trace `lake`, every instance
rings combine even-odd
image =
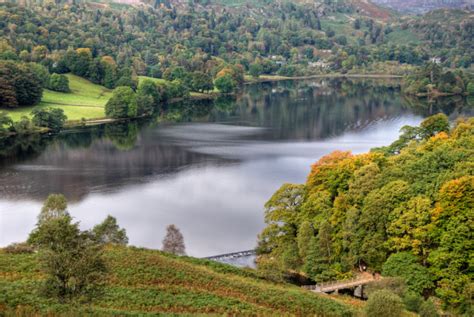
[[[389,144],[396,139],[402,126],[418,124],[424,116],[443,111],[453,120],[464,114],[472,114],[472,110],[463,99],[448,99],[437,105],[404,99],[397,88],[397,81],[385,80],[314,79],[248,85],[236,98],[219,98],[214,101],[193,101],[170,105],[166,115],[146,121],[89,127],[67,131],[55,137],[35,136],[3,140],[0,153],[0,246],[25,240],[34,226],[43,201],[51,193],[64,193],[69,201],[69,211],[83,228],[90,228],[110,214],[126,229],[132,245],[160,249],[167,224],[175,224],[183,233],[188,254],[200,257],[251,249],[256,246],[257,234],[263,229],[264,204],[283,183],[304,183],[312,163],[334,150],[349,150],[355,153],[365,152],[372,148]]]

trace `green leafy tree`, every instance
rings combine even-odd
[[[53,132],[57,133],[62,129],[67,119],[67,117],[64,113],[63,109],[50,107],[48,108],[39,108],[33,109],[32,114],[32,121],[35,126],[49,128]]]
[[[140,81],[137,91],[137,97],[140,96],[150,96],[152,99],[152,105],[154,109],[155,110],[159,110],[161,109],[162,93],[155,82],[149,79],[145,79]]]
[[[422,296],[419,294],[410,291],[405,293],[403,297],[403,302],[405,306],[406,309],[412,312],[418,313],[420,309],[420,308],[424,301]]]
[[[474,95],[474,82],[469,82],[466,89],[467,94],[472,95]]]
[[[115,89],[112,96],[109,100],[105,106],[105,112],[108,117],[115,118],[137,117],[137,104],[136,95],[134,91],[129,87],[122,86]]]
[[[259,63],[253,63],[255,64],[251,64],[249,68],[249,72],[252,77],[257,78],[263,73],[263,66]]]
[[[19,106],[24,106],[35,105],[41,100],[43,88],[41,80],[29,65],[10,61],[0,61],[0,106],[13,108]]]
[[[308,221],[304,221],[300,226],[298,230],[297,238],[297,242],[299,254],[301,258],[301,259],[305,259],[308,253],[310,246],[311,240],[314,235],[314,230],[312,224]]]
[[[35,74],[39,80],[43,88],[48,88],[48,86],[50,79],[50,74],[47,68],[44,66],[40,64],[34,63],[28,63],[27,65]]]
[[[465,176],[451,181],[444,184],[439,193],[439,203],[433,217],[434,227],[433,232],[435,243],[439,246],[430,252],[428,259],[430,266],[430,272],[437,277],[437,283],[436,294],[447,303],[454,307],[460,307],[464,306],[464,309],[469,306],[470,296],[468,291],[470,283],[472,283],[472,277],[465,269],[470,266],[468,254],[473,254],[474,246],[472,236],[472,232],[474,232],[474,225],[472,221],[472,212],[474,209],[474,176]]]
[[[12,127],[13,123],[12,119],[4,112],[0,112],[0,135],[7,133],[10,129]]]
[[[67,210],[67,201],[65,196],[61,194],[50,194],[47,198],[43,205],[40,213],[38,217],[38,223],[41,224],[50,220],[53,219],[59,218],[64,216],[68,216],[69,214]]]
[[[97,241],[103,244],[111,244],[128,245],[128,238],[125,229],[119,227],[115,218],[109,215],[108,215],[101,224],[96,225],[92,230],[92,233],[96,241]]]
[[[434,280],[434,276],[430,274],[428,269],[420,264],[416,256],[408,252],[400,252],[391,255],[383,265],[383,269],[382,271],[383,275],[395,277],[402,277],[405,281],[409,289],[410,290],[418,294],[422,294],[425,290],[429,290],[434,287],[433,280]]]
[[[61,92],[66,92],[64,93],[70,92],[69,84],[69,80],[67,76],[60,74],[53,73],[50,77],[49,82],[49,86],[47,87],[51,90]]]
[[[421,130],[421,137],[423,138],[427,138],[433,136],[438,133],[443,132],[449,132],[450,128],[449,121],[448,117],[444,114],[441,113],[434,115],[427,118],[420,124]]]
[[[440,315],[437,310],[435,305],[431,299],[429,298],[420,305],[419,313],[420,317],[439,317]]]
[[[90,66],[93,60],[92,57],[92,51],[88,48],[78,48],[71,54],[71,58],[68,66],[71,71],[75,74],[79,76],[89,78],[89,72]]]
[[[18,102],[16,98],[16,93],[13,81],[0,75],[0,108],[14,108],[18,106]],[[0,72],[2,71],[0,68]]]
[[[30,69],[25,65],[19,65],[18,68],[18,76],[17,76],[14,84],[16,93],[16,98],[19,105],[29,106],[37,104],[41,100],[42,96],[43,89],[41,79]]]
[[[204,72],[197,71],[192,73],[191,86],[191,87],[194,91],[203,92],[207,92],[214,89],[214,85],[212,79],[212,77]]]
[[[57,196],[50,196],[44,206],[35,229],[30,234],[27,242],[39,249],[39,257],[42,270],[46,275],[43,287],[44,295],[56,297],[61,300],[71,300],[75,298],[89,298],[93,296],[97,296],[100,284],[106,270],[100,246],[92,238],[89,232],[81,232],[78,223],[73,223],[72,219],[66,211],[63,197]]]
[[[233,92],[236,88],[236,83],[233,79],[231,75],[228,74],[223,76],[216,79],[215,78],[214,84],[219,91],[223,93],[229,93]]]

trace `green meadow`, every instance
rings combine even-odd
[[[67,74],[71,91],[70,93],[66,93],[44,90],[42,100],[38,105],[30,107],[22,107],[7,111],[14,121],[18,121],[23,116],[30,116],[31,111],[36,108],[54,107],[63,109],[69,120],[96,119],[105,117],[104,109],[105,105],[111,96],[112,91],[102,86],[93,83],[83,78],[71,74]]]

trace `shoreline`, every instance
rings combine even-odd
[[[258,78],[253,78],[247,75],[243,84],[247,85],[259,83],[284,81],[297,80],[303,80],[319,78],[362,78],[385,79],[400,79],[404,76],[387,74],[347,74],[333,73],[331,74],[326,74],[302,76],[296,76],[292,77],[273,75],[262,76]],[[72,120],[66,122],[63,130],[73,129],[74,128],[99,125],[144,118],[147,116],[139,116],[141,117],[129,118],[109,118],[105,117],[101,118],[95,118],[83,120]],[[177,98],[173,99],[168,102],[170,104],[176,103],[185,100],[211,100],[223,95],[228,95],[217,92],[206,93],[196,92],[192,92],[188,98]],[[43,134],[48,133],[50,130],[41,129],[43,130],[31,132],[31,133],[36,134],[36,133]],[[15,133],[8,136],[16,135]]]
[[[274,75],[262,76],[258,78],[254,78],[245,80],[244,84],[250,84],[268,82],[273,82],[289,80],[302,80],[320,78],[362,78],[385,79],[400,79],[404,77],[402,75],[382,74],[349,74],[334,73],[330,74],[311,75],[303,76],[295,76],[291,77]]]

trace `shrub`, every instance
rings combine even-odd
[[[58,108],[54,108],[48,107],[50,108],[46,108],[34,109],[32,112],[33,117],[32,120],[33,124],[39,127],[44,127],[49,128],[53,132],[57,133],[62,129],[67,119],[67,117],[64,113],[63,109]]]
[[[420,305],[419,313],[420,317],[436,317],[440,316],[437,311],[436,307],[431,299],[429,299],[425,301]]]
[[[25,254],[32,253],[34,252],[34,248],[30,245],[27,243],[24,242],[20,243],[13,243],[2,249],[4,253],[13,254]]]
[[[387,290],[381,290],[372,294],[369,298],[367,302],[366,308],[366,315],[369,317],[399,317],[403,310],[403,304],[401,298],[397,295]]]
[[[413,292],[407,292],[403,298],[403,302],[407,310],[414,312],[418,312],[423,302],[423,298],[418,294]]]
[[[369,297],[373,294],[381,290],[389,290],[394,293],[401,297],[403,297],[406,292],[406,284],[403,278],[398,278],[400,277],[394,278],[387,277],[383,279],[378,281],[373,282],[367,285],[366,293],[367,293]]]
[[[15,122],[13,122],[13,127],[14,131],[18,134],[24,134],[29,133],[34,130],[34,126],[30,119],[26,116],[22,116],[21,119]]]
[[[52,74],[49,80],[49,89],[60,92],[70,92],[69,84],[69,80],[65,75],[59,74],[53,73],[55,74]]]

